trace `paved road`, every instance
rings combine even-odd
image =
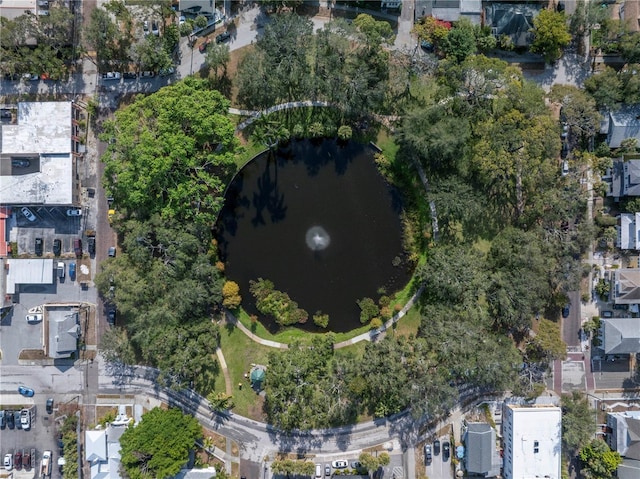
[[[581,314],[581,299],[579,291],[572,291],[568,293],[570,307],[569,316],[566,318],[562,318],[562,338],[569,348],[573,347],[579,348],[581,343],[579,332],[581,328],[582,319]]]

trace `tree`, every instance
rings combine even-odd
[[[223,68],[223,76],[225,76],[227,72],[227,67],[230,57],[230,52],[228,44],[224,43],[216,43],[209,46],[205,58],[205,62],[208,68],[212,70],[214,74],[214,79],[218,80],[218,72],[219,68]]]
[[[198,29],[202,29],[206,27],[208,23],[207,17],[203,15],[199,15],[195,18],[194,22],[194,26]]]
[[[108,363],[118,363],[127,365],[131,365],[135,364],[136,356],[125,329],[112,327],[108,329],[102,336],[100,345],[100,349],[103,356]]]
[[[358,459],[364,469],[368,470],[369,476],[373,472],[377,471],[381,466],[387,466],[390,462],[390,457],[388,453],[384,452],[379,453],[374,456],[369,453],[364,452],[360,454]]]
[[[629,32],[622,36],[619,44],[621,55],[626,61],[628,63],[640,63],[640,34],[637,32]]]
[[[582,472],[587,479],[610,479],[613,475],[617,468],[622,462],[622,458],[618,452],[612,451],[604,441],[600,439],[593,439],[579,451],[579,456],[582,466]]]
[[[202,428],[196,419],[183,413],[177,409],[164,410],[157,407],[142,416],[141,422],[137,426],[127,428],[120,438],[121,452],[121,463],[128,476],[132,479],[160,479],[175,476],[186,463],[189,457],[189,452],[194,446],[196,440],[202,437]]]
[[[571,395],[564,395],[561,400],[562,410],[562,435],[563,447],[568,454],[572,456],[585,445],[586,445],[593,436],[596,429],[595,418],[595,412],[590,406],[587,398],[581,391],[573,391]]]
[[[217,393],[213,392],[207,396],[207,400],[210,404],[209,406],[211,410],[220,412],[221,411],[225,411],[234,408],[233,395],[228,395],[222,391]]]
[[[439,20],[432,16],[427,16],[421,18],[414,26],[412,32],[416,34],[420,40],[422,40],[432,44],[435,50],[439,51],[445,43],[447,37],[450,31],[452,26],[450,22]]]
[[[170,55],[172,51],[167,51],[164,37],[161,38],[154,35],[147,35],[138,43],[132,47],[131,56],[132,60],[139,65],[140,69],[144,71],[152,71],[156,72],[170,67],[173,63]]]
[[[476,52],[476,33],[473,25],[469,19],[461,17],[454,25],[448,34],[445,41],[443,42],[442,49],[447,58],[452,58],[459,63]]]
[[[114,69],[123,62],[128,61],[128,53],[132,37],[122,32],[118,24],[113,21],[109,13],[105,10],[101,8],[96,8],[92,10],[90,19],[84,30],[84,36],[89,46],[95,50],[98,62],[98,67],[100,71],[108,71]]]
[[[375,20],[371,15],[365,14],[359,14],[353,21],[353,23],[364,36],[368,45],[372,48],[378,48],[383,43],[389,45],[393,44],[395,38],[393,31],[389,22],[381,20]]]
[[[601,116],[598,111],[595,100],[582,90],[576,87],[567,85],[553,85],[549,96],[550,100],[559,103],[562,108],[562,112],[563,120],[569,128],[574,138],[578,140],[583,148],[587,149],[590,143],[599,131]]]
[[[356,302],[361,309],[360,318],[361,324],[365,324],[375,317],[379,314],[380,310],[378,306],[373,299],[369,298],[364,298]]]
[[[223,306],[230,309],[235,309],[240,305],[242,301],[241,297],[239,293],[240,289],[237,283],[233,281],[226,281],[222,289],[223,301]]]
[[[529,361],[541,362],[547,364],[556,359],[566,359],[566,344],[561,338],[560,324],[541,318],[538,323],[538,330],[535,336],[527,341],[526,350],[526,356]]]
[[[533,19],[534,27],[533,29],[534,39],[531,45],[531,51],[535,53],[539,53],[543,55],[546,61],[550,63],[555,61],[560,58],[563,48],[568,45],[571,40],[571,34],[569,33],[564,12],[560,12],[550,9],[542,9],[538,15]]]
[[[607,108],[613,110],[617,109],[623,98],[623,84],[617,72],[612,68],[607,65],[604,70],[587,78],[584,83],[585,89],[594,99],[598,108]]]

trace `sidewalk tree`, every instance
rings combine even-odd
[[[183,414],[179,409],[172,409],[164,410],[157,407],[142,416],[141,422],[137,426],[127,428],[120,438],[121,452],[121,464],[127,475],[132,479],[166,478],[175,476],[189,459],[189,452],[194,446],[196,440],[202,438],[202,428],[195,417]]]
[[[533,19],[534,26],[533,30],[534,38],[530,48],[532,52],[542,54],[547,62],[552,63],[559,59],[562,53],[562,49],[570,43],[571,39],[564,13],[549,9],[542,9],[537,16]]]
[[[565,395],[561,397],[562,415],[562,437],[563,447],[568,454],[572,456],[582,447],[588,443],[593,436],[596,429],[595,412],[590,406],[587,398],[585,394],[579,391],[574,391],[569,395]]]
[[[594,98],[597,108],[604,108],[612,110],[616,110],[623,99],[623,91],[624,85],[618,73],[613,68],[606,66],[604,70],[588,77],[584,83],[585,90]]]
[[[221,67],[223,72],[222,71],[223,78],[227,73],[227,66],[230,59],[230,52],[228,44],[224,43],[216,43],[209,46],[206,53],[205,60],[206,66],[213,71],[214,79],[218,81],[218,72]]]
[[[608,479],[612,478],[618,466],[622,463],[622,459],[619,453],[610,449],[606,442],[600,439],[592,439],[589,443],[581,448],[578,456],[581,462],[582,467],[581,471],[586,479]]]

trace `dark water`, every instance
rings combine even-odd
[[[306,140],[292,143],[270,154],[265,153],[243,168],[230,185],[217,227],[220,255],[226,266],[226,276],[240,285],[244,308],[251,314],[256,314],[271,331],[277,329],[277,325],[257,312],[249,288],[249,281],[261,278],[272,280],[275,288],[286,293],[310,314],[304,329],[316,330],[312,317],[318,309],[330,316],[328,330],[343,332],[360,326],[358,300],[368,296],[377,301],[379,288],[384,286],[389,294],[402,288],[410,278],[402,250],[400,214],[402,206],[399,194],[388,185],[376,169],[371,147],[352,142],[342,145],[332,139],[314,143]],[[401,266],[392,266],[395,257],[403,259]]]

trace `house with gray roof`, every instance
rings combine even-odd
[[[59,359],[68,358],[78,351],[78,340],[81,335],[81,331],[79,323],[79,318],[78,307],[73,305],[46,305],[46,320],[45,326],[43,334],[47,340],[44,343],[47,356],[54,359]]]
[[[91,430],[85,431],[85,458],[90,464],[90,479],[121,479],[120,471],[121,455],[120,439],[127,426],[118,426],[110,425],[105,429]]]
[[[522,47],[530,45],[533,40],[534,36],[532,32],[533,28],[533,20],[539,13],[543,7],[541,2],[528,3],[508,2],[486,2],[484,8],[484,25],[491,27],[492,33],[497,39],[504,35],[509,36],[515,46]]]
[[[489,424],[483,423],[468,423],[465,435],[465,461],[466,469],[468,473],[487,478],[499,476],[501,463],[496,446],[496,436],[495,431]]]
[[[634,354],[640,352],[640,318],[603,318],[601,327],[603,340],[603,347],[605,354],[611,355],[618,354]]]
[[[616,247],[625,250],[640,250],[640,212],[634,213],[624,213],[618,216]]]
[[[609,121],[607,135],[607,143],[610,148],[619,148],[624,140],[630,138],[634,138],[640,141],[640,105],[623,105],[618,111],[608,111]]]
[[[612,450],[616,451],[622,456],[629,459],[640,460],[640,411],[626,411],[624,412],[611,412],[607,414],[607,425],[611,432],[606,437],[608,445]]]
[[[628,196],[640,196],[640,159],[629,159],[628,157],[615,159],[611,168],[603,180],[609,183],[609,190],[606,195],[612,197],[617,201]]]
[[[640,268],[620,268],[612,272],[611,279],[610,298],[615,305],[636,305],[632,310],[637,310],[637,305],[640,304]]]

